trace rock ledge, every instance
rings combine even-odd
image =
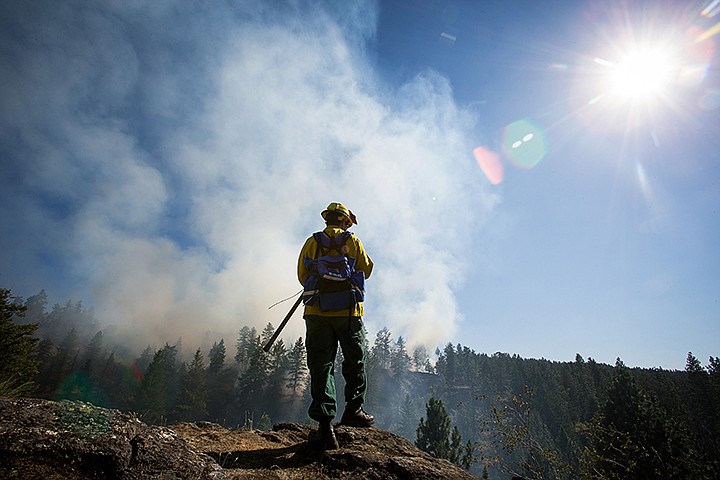
[[[315,427],[294,423],[277,424],[271,432],[230,430],[209,422],[184,423],[168,427],[149,426],[138,420],[135,416],[77,401],[55,402],[37,399],[0,399],[0,478],[17,479],[83,479],[154,480],[187,479],[201,480],[270,479],[298,479],[315,480],[338,479],[473,479],[477,477],[445,460],[439,460],[416,448],[412,443],[397,435],[375,428],[361,429],[339,426],[336,431],[341,449],[323,452],[313,445]]]

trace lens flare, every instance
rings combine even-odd
[[[710,38],[720,33],[720,22],[718,22],[712,27],[704,32],[700,35],[698,37],[695,41],[702,41]]]
[[[500,161],[499,156],[494,152],[484,147],[476,147],[473,152],[476,160],[481,169],[491,184],[496,185],[500,184],[503,181],[504,173],[503,165]]]
[[[648,203],[652,203],[653,199],[653,195],[649,179],[644,168],[642,164],[638,161],[635,166],[638,182],[643,195],[648,202]]]
[[[138,364],[134,363],[130,366],[130,368],[128,372],[128,378],[132,378],[139,385],[144,379],[144,375],[142,371],[137,365]]]
[[[698,106],[702,109],[706,111],[714,110],[720,108],[720,90],[708,90],[699,98],[698,102]]]
[[[701,15],[710,18],[714,17],[720,10],[720,0],[713,0],[701,11]]]
[[[547,144],[544,132],[538,125],[527,119],[523,119],[512,123],[505,127],[503,134],[503,148],[504,152],[516,167],[531,169],[543,159],[547,152]]]
[[[54,396],[56,400],[66,399],[71,400],[80,400],[92,403],[96,405],[108,405],[108,399],[104,392],[94,379],[92,379],[88,373],[80,371],[76,371],[69,374],[59,386]]]

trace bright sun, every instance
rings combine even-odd
[[[612,15],[606,31],[601,24],[598,30],[598,40],[593,57],[593,65],[585,65],[578,71],[577,84],[578,99],[583,102],[579,110],[581,116],[597,128],[603,127],[609,130],[630,129],[650,124],[655,128],[668,115],[682,114],[687,96],[685,88],[698,85],[702,82],[711,63],[715,45],[706,40],[716,33],[714,27],[704,33],[701,27],[684,28],[682,22],[685,16],[669,10],[667,17],[658,10],[657,15],[649,15],[648,11],[634,11],[619,9],[616,18]]]
[[[662,96],[671,79],[671,75],[674,68],[671,55],[659,49],[636,49],[627,53],[616,63],[611,63],[609,75],[610,89],[613,94],[628,100],[648,99],[657,96]]]
[[[608,128],[629,128],[641,125],[651,118],[659,118],[658,114],[665,108],[676,104],[680,73],[682,68],[679,46],[669,40],[640,43],[632,41],[616,45],[607,45],[602,57],[595,57],[594,62],[598,68],[592,70],[592,74],[584,78],[588,100],[584,114],[593,119],[594,125],[604,125]]]

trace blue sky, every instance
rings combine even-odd
[[[232,343],[240,326],[280,322],[287,304],[270,310],[266,307],[298,290],[294,272],[299,247],[307,236],[322,226],[319,212],[331,201],[343,201],[359,216],[356,230],[378,266],[369,283],[366,322],[371,335],[384,325],[413,345],[461,343],[479,351],[571,362],[577,353],[610,364],[619,356],[629,365],[683,369],[688,350],[703,361],[719,354],[718,154],[718,6],[710,2],[464,2],[460,1],[300,2],[217,2],[194,5],[170,0],[157,2],[5,2],[0,8],[0,109],[1,213],[0,284],[25,298],[45,288],[53,301],[83,300],[127,342],[160,344],[182,337],[184,345],[207,346],[221,337]],[[288,342],[304,334],[299,314],[287,328]]]
[[[618,356],[631,365],[683,368],[684,354],[691,350],[704,361],[717,348],[718,328],[718,172],[717,56],[714,37],[696,40],[717,25],[716,7],[707,3],[571,2],[505,2],[481,6],[473,2],[423,3],[392,2],[401,14],[380,22],[379,45],[392,58],[382,68],[406,74],[426,63],[451,79],[456,100],[477,115],[477,145],[500,153],[505,126],[529,118],[546,135],[546,154],[533,168],[515,168],[507,155],[501,155],[505,177],[496,190],[501,199],[479,235],[490,235],[476,247],[487,252],[457,295],[465,319],[460,328],[472,347],[488,353],[497,350],[553,359],[571,359],[576,352],[610,363]],[[613,103],[610,98],[595,100],[607,75],[596,58],[615,62],[634,47],[657,45],[676,56],[673,69],[702,68],[706,75],[691,80],[676,69],[656,95]],[[704,102],[715,97],[712,109]],[[383,38],[383,24],[390,32]]]

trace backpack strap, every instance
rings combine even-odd
[[[317,232],[313,234],[313,236],[319,248],[319,256],[323,256],[331,250],[335,250],[341,253],[341,249],[353,234],[352,232],[346,231],[334,238],[331,238],[323,232]]]
[[[349,238],[353,235],[352,232],[346,231],[344,231],[341,235],[337,236],[334,240],[336,245],[335,249],[340,253],[342,253],[341,251],[342,247],[346,244]]]
[[[329,248],[329,243],[327,246],[325,241],[326,237],[329,241],[329,238],[321,232],[317,232],[312,235],[315,240],[319,251],[317,257],[324,256]]]

